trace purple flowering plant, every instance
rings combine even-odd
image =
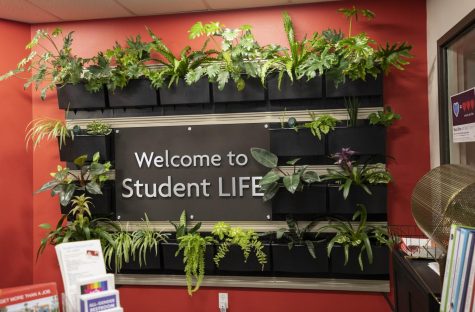
[[[351,158],[358,153],[348,148],[343,148],[340,152],[336,153],[331,157],[336,160],[335,164],[339,166],[339,169],[327,169],[328,174],[323,177],[321,181],[332,181],[339,185],[339,190],[343,191],[343,195],[345,199],[347,198],[351,189],[352,185],[360,187],[367,193],[371,195],[372,194],[369,188],[370,185],[382,184],[386,184],[390,182],[392,178],[390,174],[382,164],[358,164]]]

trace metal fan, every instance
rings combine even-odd
[[[434,241],[446,251],[448,246],[450,230],[451,224],[462,224],[468,226],[475,226],[475,169],[469,166],[457,165],[443,165],[430,171],[419,180],[414,189],[412,196],[412,213],[417,225],[424,233],[428,237]]]

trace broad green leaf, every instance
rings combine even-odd
[[[305,171],[302,175],[302,179],[305,183],[312,184],[310,183],[320,182],[320,178],[318,174],[314,171]]]
[[[291,165],[289,166],[293,166],[302,158],[295,158],[297,159],[293,159],[286,162],[286,164]]]
[[[86,184],[86,191],[91,194],[102,194],[101,188],[100,185],[95,182],[92,182],[92,181]]]
[[[264,193],[263,200],[265,202],[273,198],[280,188],[279,184],[277,183],[273,183],[275,184],[270,184],[269,186]]]
[[[260,186],[264,186],[269,184],[274,183],[280,180],[281,176],[274,171],[272,171],[274,170],[270,171],[260,180],[259,184]]]
[[[254,147],[250,149],[251,154],[256,161],[262,165],[268,168],[272,169],[277,167],[278,163],[278,157],[274,154],[266,150],[261,148]]]
[[[285,176],[283,178],[283,183],[285,187],[289,192],[293,194],[296,191],[300,184],[300,174],[291,174],[293,175]]]
[[[86,155],[82,155],[80,156],[75,159],[74,160],[74,164],[78,166],[79,167],[83,167],[86,161],[88,156]]]

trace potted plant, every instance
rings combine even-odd
[[[104,257],[107,264],[111,269],[113,266],[116,273],[122,270],[124,272],[133,272],[146,270],[155,272],[161,269],[161,263],[159,255],[159,244],[166,241],[168,235],[157,231],[153,230],[146,214],[143,220],[144,226],[132,232],[125,230],[118,231],[112,234],[114,239],[114,245],[108,245],[104,250]]]
[[[57,89],[58,101],[59,107],[63,109],[99,109],[105,107],[105,95],[101,81],[102,80],[90,75],[86,78],[84,74],[90,67],[94,65],[93,59],[85,59],[72,54],[73,31],[64,36],[61,28],[55,28],[51,33],[42,29],[38,30],[30,42],[26,47],[31,50],[30,54],[19,62],[17,68],[8,72],[0,77],[0,81],[13,76],[19,76],[23,73],[32,73],[24,78],[27,80],[24,86],[26,90],[32,84],[36,90],[40,89],[41,97],[44,101],[48,92]],[[63,43],[60,47],[57,43],[58,39]]]
[[[74,136],[67,137],[63,146],[60,142],[60,160],[65,161],[72,161],[80,155],[94,155],[95,151],[99,153],[101,161],[106,161],[113,160],[112,147],[112,129],[110,125],[97,120],[94,120],[86,126],[86,130],[83,130],[78,127],[74,127],[73,130]],[[90,157],[87,161],[91,161]],[[61,141],[61,138],[57,139]]]
[[[348,118],[346,126],[337,126],[328,136],[328,152],[330,155],[339,152],[342,148],[349,147],[359,152],[359,156],[365,155],[369,157],[370,160],[375,159],[385,161],[386,149],[386,128],[379,124],[368,125],[362,120],[358,120],[359,102],[358,98],[354,97],[350,98],[345,98],[345,104],[348,114]]]
[[[68,242],[88,240],[96,239],[100,239],[103,245],[113,245],[114,241],[113,237],[109,232],[110,229],[118,229],[116,225],[112,222],[110,220],[101,218],[97,219],[92,218],[90,208],[92,206],[91,199],[83,194],[72,198],[72,208],[68,214],[62,215],[53,231],[50,224],[41,224],[39,227],[43,229],[50,230],[46,236],[41,240],[39,248],[37,252],[37,258],[40,256],[48,244],[55,245]],[[71,216],[71,222],[66,222],[68,216]]]
[[[321,75],[317,75],[314,69],[312,73],[308,68],[305,72],[301,70],[302,66],[315,51],[312,51],[310,41],[305,38],[299,41],[295,36],[295,32],[291,18],[287,12],[283,12],[283,23],[289,47],[288,50],[281,49],[273,57],[262,65],[260,75],[263,85],[267,77],[268,94],[271,101],[276,100],[301,99],[313,99],[322,97],[322,80]]]
[[[112,271],[116,273],[119,273],[125,265],[135,259],[136,253],[133,242],[132,234],[127,228],[123,229],[121,225],[118,225],[112,233],[110,234],[112,239],[103,244],[103,248],[104,260],[107,267]]]
[[[386,214],[386,204],[387,194],[386,185],[391,181],[392,177],[382,164],[358,164],[353,161],[351,157],[357,153],[348,148],[343,148],[340,153],[336,153],[333,157],[336,161],[335,164],[339,166],[339,169],[327,169],[328,174],[322,177],[322,181],[329,181],[335,183],[328,186],[329,213],[334,214],[352,215],[354,206],[359,203],[364,203],[369,214]]]
[[[100,155],[95,153],[90,164],[86,164],[87,155],[83,155],[75,159],[74,163],[77,168],[77,171],[59,165],[57,172],[51,173],[53,179],[44,184],[36,193],[51,190],[52,197],[58,194],[63,213],[69,211],[73,208],[70,202],[74,195],[84,194],[88,195],[93,205],[92,216],[105,216],[109,217],[113,215],[112,207],[113,191],[112,183],[106,184],[108,180],[108,173],[111,166],[109,162],[103,163],[99,163]]]
[[[191,70],[196,76],[197,72],[193,70],[210,60],[210,56],[216,52],[212,50],[205,50],[207,41],[202,49],[197,51],[192,50],[190,46],[187,46],[181,50],[178,57],[173,54],[163,42],[160,38],[155,35],[149,28],[148,30],[152,40],[150,50],[159,54],[165,60],[155,59],[155,61],[164,66],[156,70],[150,70],[148,77],[155,88],[159,88],[160,105],[167,105],[196,104],[210,103],[210,88],[208,78],[199,76],[198,78],[192,74],[188,75]]]
[[[348,37],[342,37],[332,44],[332,49],[338,58],[336,64],[326,71],[326,97],[367,96],[379,96],[382,100],[383,81],[380,72],[388,73],[391,67],[403,70],[408,63],[407,59],[412,57],[410,51],[412,47],[406,43],[396,44],[391,45],[387,42],[385,48],[377,45],[376,41],[371,38],[365,33],[360,33],[353,36],[351,32],[353,19],[357,21],[360,14],[368,20],[372,20],[375,16],[375,13],[366,9],[359,9],[354,6],[351,8],[343,8],[339,10],[349,21]]]
[[[356,221],[359,217],[359,222],[356,227],[350,222],[333,219],[333,223],[323,227],[317,232],[317,236],[323,231],[329,229],[336,231],[335,236],[328,242],[327,249],[327,253],[331,263],[331,273],[336,274],[359,275],[389,275],[389,248],[393,243],[386,231],[382,228],[376,228],[368,225],[366,210],[364,205],[357,205],[357,209],[353,215],[352,221]]]
[[[265,100],[265,93],[258,77],[259,66],[256,60],[262,57],[262,50],[255,39],[251,31],[252,27],[248,24],[235,29],[224,28],[220,23],[212,23],[204,24],[197,22],[190,30],[190,39],[205,36],[217,43],[216,38],[222,39],[220,46],[221,50],[217,55],[215,59],[194,69],[189,74],[190,81],[196,81],[202,76],[207,76],[212,84],[213,96],[214,103],[241,102],[257,102]]]
[[[107,85],[109,103],[109,107],[114,108],[123,107],[121,108],[132,107],[152,107],[158,105],[158,97],[155,89],[148,78],[151,70],[146,64],[150,59],[150,54],[151,44],[142,41],[141,36],[137,35],[134,39],[133,37],[127,39],[125,47],[117,42],[113,48],[106,51],[105,56],[108,62],[115,64],[110,72],[110,76]]]
[[[310,222],[305,226],[301,228],[296,220],[292,218],[286,218],[287,228],[281,228],[276,233],[276,241],[272,243],[271,250],[272,248],[273,269],[276,274],[306,274],[328,273],[328,258],[322,255],[326,253],[325,245],[321,242],[315,240],[312,236],[311,232],[317,223],[316,221]]]
[[[212,234],[215,238],[215,243],[217,244],[216,253],[213,260],[220,272],[232,272],[237,273],[248,272],[252,272],[256,273],[260,271],[269,272],[270,268],[267,262],[267,255],[270,251],[269,244],[262,243],[257,233],[252,230],[244,230],[238,227],[232,227],[228,224],[224,222],[218,222],[213,226]]]
[[[264,149],[258,148],[251,148],[251,155],[260,164],[271,170],[263,177],[259,183],[261,190],[264,194],[263,198],[264,202],[272,199],[272,208],[273,214],[282,215],[290,214],[299,215],[317,215],[326,213],[326,186],[322,184],[316,184],[321,180],[316,172],[307,169],[307,166],[301,166],[297,169],[296,164],[299,159],[294,159],[286,163],[294,168],[291,172],[285,171],[278,165],[278,157],[274,154]]]
[[[212,257],[210,252],[214,241],[213,237],[200,234],[198,231],[201,226],[201,223],[197,223],[192,229],[188,230],[186,219],[186,212],[183,210],[178,224],[171,222],[174,226],[176,230],[176,238],[175,245],[171,245],[170,242],[163,244],[164,250],[164,269],[170,269],[170,266],[166,263],[170,264],[177,261],[177,259],[170,261],[170,251],[175,251],[174,256],[177,257],[182,253],[182,261],[180,267],[184,272],[186,277],[187,289],[190,296],[198,290],[204,278],[205,273],[209,267],[206,259]]]
[[[61,120],[52,118],[41,117],[33,120],[27,125],[27,129],[25,137],[26,145],[27,150],[31,143],[34,151],[43,140],[47,140],[57,139],[60,149],[69,141],[74,140],[74,132],[72,129],[68,129],[65,122]]]
[[[179,244],[180,243],[179,238],[185,235],[189,234],[191,235],[197,233],[201,226],[200,222],[196,224],[196,225],[189,229],[186,216],[186,211],[183,211],[180,216],[178,223],[170,222],[175,228],[175,234],[174,238],[167,239],[167,242],[164,242],[160,245],[162,246],[163,264],[163,269],[169,272],[177,273],[178,272],[183,272],[185,269],[185,260],[178,254]],[[214,265],[212,260],[213,256],[213,250],[212,246],[207,246],[205,253],[205,271],[209,273],[214,271]]]
[[[323,156],[325,155],[326,135],[335,128],[337,121],[334,117],[325,114],[318,116],[314,113],[310,112],[311,121],[299,124],[296,122],[295,118],[290,117],[285,128],[282,121],[281,128],[270,128],[270,151],[280,157],[308,157]]]

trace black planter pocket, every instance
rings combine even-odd
[[[314,136],[309,129],[302,129],[297,131],[290,129],[280,128],[282,129],[270,129],[270,151],[280,157],[302,157],[321,156],[325,155],[325,135],[323,135],[321,140]]]
[[[103,194],[94,194],[86,193],[86,196],[91,198],[90,201],[93,205],[90,205],[90,210],[93,217],[103,217],[107,218],[114,219],[115,214],[114,197],[114,181],[107,181],[103,186],[101,190]],[[67,214],[71,211],[72,207],[72,203],[69,203],[68,206],[61,206],[61,214]],[[76,196],[84,194],[84,191],[76,191],[74,195]]]
[[[326,245],[321,243],[315,243],[315,250],[316,258],[313,258],[305,245],[294,245],[290,251],[287,244],[275,244],[273,243],[271,247],[272,249],[273,269],[276,274],[320,274],[328,273],[329,269],[328,262],[328,258],[326,252]]]
[[[178,250],[178,244],[177,240],[173,239],[169,239],[166,243],[161,243],[161,250],[163,258],[163,269],[170,272],[179,273],[184,274],[183,252],[180,252],[176,257],[175,255]],[[214,252],[214,246],[207,246],[205,254],[205,272],[209,274],[209,273],[213,273],[215,268],[213,260]]]
[[[58,104],[60,109],[78,110],[89,109],[102,109],[106,107],[106,99],[104,90],[102,88],[100,91],[93,93],[87,91],[85,85],[82,83],[80,83],[75,85],[71,84],[67,84],[62,86],[58,86],[57,89]]]
[[[369,188],[372,194],[371,195],[365,192],[361,187],[352,185],[346,201],[343,196],[343,191],[338,190],[339,186],[335,185],[329,185],[328,190],[329,214],[336,216],[340,215],[351,216],[357,210],[357,204],[363,204],[366,208],[368,215],[387,215],[387,185],[383,184],[379,185],[371,185]]]
[[[159,89],[160,105],[170,105],[193,104],[201,104],[210,102],[210,91],[208,79],[200,79],[198,82],[191,85],[187,85],[183,79],[179,79],[178,84],[173,84],[169,89],[167,84]]]
[[[258,262],[257,258],[253,252],[251,252],[246,262],[244,260],[244,256],[242,251],[239,246],[233,245],[229,247],[229,251],[226,255],[220,262],[217,268],[219,272],[227,274],[238,273],[244,273],[252,275],[256,275],[265,274],[270,272],[270,244],[264,244],[264,252],[267,256],[267,263],[263,266]]]
[[[328,153],[331,155],[341,151],[342,148],[349,148],[359,154],[357,155],[386,155],[386,128],[379,126],[362,126],[360,127],[354,127],[336,128],[328,134]]]
[[[113,160],[112,153],[111,145],[112,141],[112,135],[75,135],[73,141],[71,138],[67,138],[63,143],[60,149],[60,160],[63,161],[72,162],[78,157],[82,155],[88,155],[88,161],[91,161],[93,156],[96,152],[100,152],[100,161],[108,161]],[[58,142],[59,144],[59,137]]]
[[[142,259],[142,265],[140,265],[139,257],[143,257],[137,253],[135,259],[130,259],[129,263],[124,262],[121,271],[121,273],[133,272],[134,273],[138,271],[147,272],[158,271],[162,268],[160,258],[160,254],[158,249],[156,255],[154,247],[152,250],[148,250],[145,257],[147,259]]]
[[[147,79],[134,79],[129,81],[127,85],[122,89],[118,88],[118,89],[112,91],[108,90],[109,102],[109,107],[114,108],[139,107],[150,107],[157,106],[158,100],[157,91],[152,87],[151,82]]]
[[[284,74],[281,82],[280,91],[278,85],[278,75],[273,76],[268,79],[268,92],[269,100],[274,101],[272,100],[307,99],[316,99],[322,97],[322,78],[319,76],[309,81],[303,79],[291,81],[287,74]]]
[[[358,256],[361,248],[350,248],[349,253],[348,263],[344,266],[344,247],[337,245],[335,245],[332,250],[330,260],[331,273],[337,275],[362,276],[387,276],[389,273],[389,248],[386,246],[372,245],[373,263],[369,264],[366,252],[364,250],[362,256],[363,262],[363,272],[361,269],[358,260]]]
[[[378,75],[376,79],[370,76],[368,76],[366,80],[357,79],[359,80],[351,81],[348,77],[346,82],[340,84],[336,88],[334,81],[331,79],[326,78],[326,97],[332,98],[335,97],[342,97],[365,96],[382,96],[383,92],[383,79],[382,75]]]
[[[214,102],[217,103],[240,102],[257,102],[265,100],[265,91],[258,78],[250,78],[245,80],[245,88],[241,91],[238,90],[234,82],[230,81],[224,86],[223,90],[219,91],[217,83],[213,83],[212,86]]]
[[[326,185],[320,184],[313,184],[309,186],[305,186],[303,191],[298,191],[292,194],[283,187],[282,186],[272,200],[272,210],[273,214],[278,214],[285,215],[290,214],[295,216],[298,215],[322,215],[326,214],[326,202],[327,198]]]

